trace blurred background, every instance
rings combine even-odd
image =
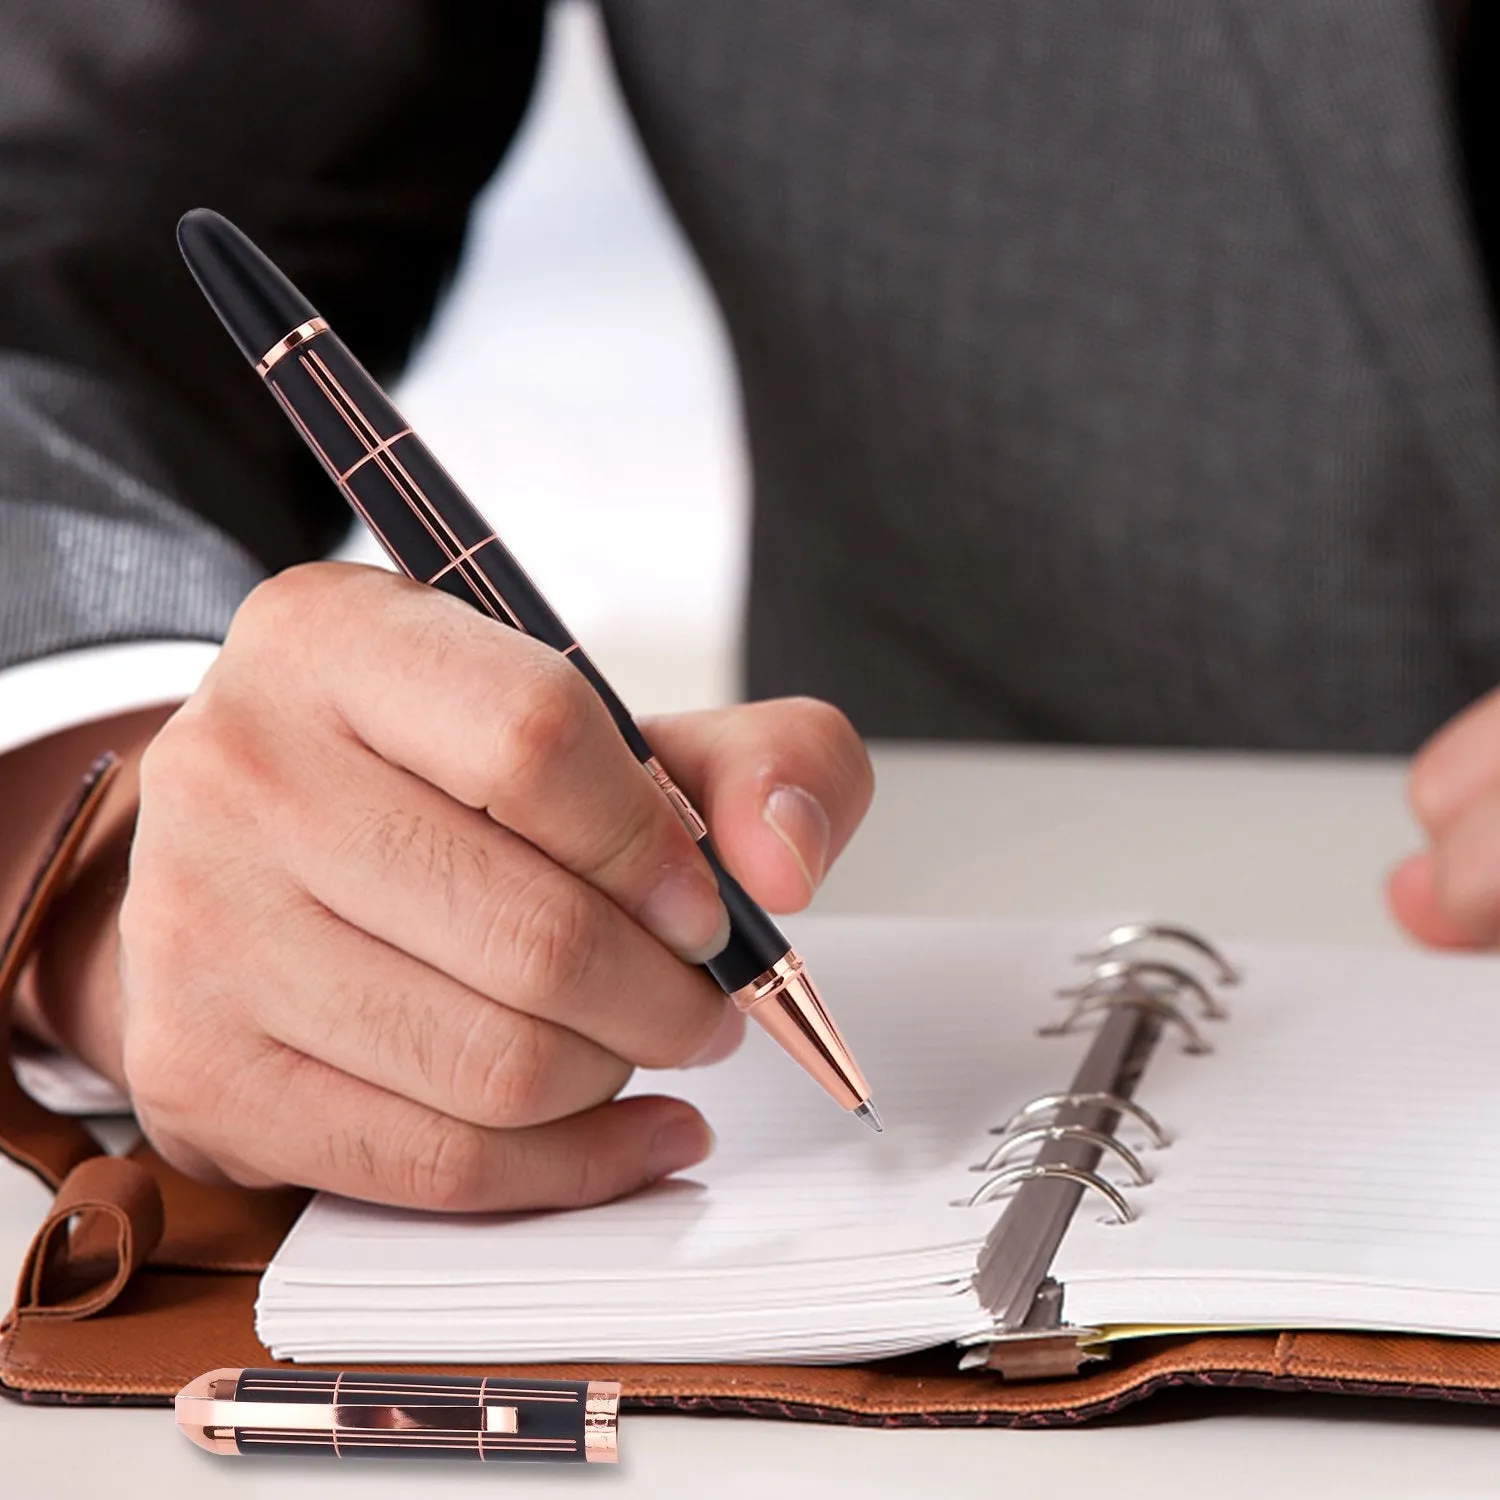
[[[538,91],[507,161],[478,204],[459,278],[395,399],[493,524],[634,712],[717,705],[735,697],[735,642],[743,588],[747,483],[730,357],[710,295],[655,185],[614,82],[598,15],[586,0],[553,3]],[[342,555],[378,560],[374,543],[359,538]]]

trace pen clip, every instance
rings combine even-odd
[[[513,1434],[518,1432],[519,1407],[507,1405],[468,1406],[451,1404],[405,1404],[363,1405],[341,1404],[332,1408],[334,1430],[432,1431],[479,1431]]]
[[[246,1401],[233,1398],[231,1381],[229,1393],[179,1394],[176,1403],[178,1419],[183,1425],[223,1430],[238,1429],[339,1432],[346,1431],[451,1431],[515,1434],[519,1433],[519,1408],[513,1405],[404,1402],[375,1404]]]

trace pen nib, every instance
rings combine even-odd
[[[883,1133],[883,1122],[872,1101],[868,1100],[858,1106],[854,1113],[877,1133]]]

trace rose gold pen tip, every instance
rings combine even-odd
[[[877,1133],[883,1133],[883,1122],[872,1101],[867,1100],[858,1106],[854,1113]]]

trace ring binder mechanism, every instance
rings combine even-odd
[[[1096,1173],[1060,1163],[1029,1163],[1012,1165],[993,1176],[969,1200],[960,1200],[958,1206],[976,1206],[1010,1187],[1039,1178],[1067,1179],[1104,1196],[1115,1210],[1117,1223],[1131,1223],[1137,1215],[1120,1190]]]
[[[1065,1020],[1038,1028],[1038,1034],[1047,1037],[1070,1035],[1079,1021],[1096,1012],[1122,1006],[1130,1006],[1151,1011],[1180,1029],[1184,1038],[1184,1050],[1192,1055],[1206,1055],[1214,1050],[1194,1025],[1169,998],[1149,991],[1122,989],[1079,997]]]
[[[1131,923],[1118,926],[1106,933],[1095,948],[1078,955],[1079,962],[1102,964],[1115,958],[1119,952],[1150,942],[1161,942],[1186,946],[1213,964],[1216,982],[1226,986],[1238,984],[1241,977],[1237,969],[1211,944],[1190,929],[1163,924],[1147,923]]]
[[[995,1145],[987,1160],[970,1168],[974,1172],[989,1172],[998,1169],[1005,1160],[1033,1143],[1049,1140],[1075,1139],[1095,1145],[1117,1157],[1131,1174],[1136,1186],[1142,1186],[1150,1182],[1150,1175],[1135,1152],[1114,1137],[1079,1125],[1059,1125],[1055,1123],[1028,1127],[1011,1133]]]
[[[1072,1004],[1064,1019],[1039,1029],[1044,1037],[1068,1036],[1090,1015],[1103,1016],[1082,1062],[1067,1089],[1030,1099],[991,1132],[1000,1140],[975,1170],[991,1174],[970,1197],[954,1203],[968,1208],[1010,1194],[980,1253],[973,1286],[993,1321],[991,1328],[964,1341],[960,1369],[987,1367],[1010,1379],[1073,1374],[1088,1360],[1106,1357],[1088,1343],[1098,1332],[1066,1323],[1066,1289],[1050,1273],[1057,1250],[1085,1194],[1101,1196],[1112,1208],[1116,1224],[1128,1225],[1139,1216],[1128,1192],[1148,1191],[1151,1176],[1135,1151],[1120,1141],[1116,1130],[1127,1119],[1142,1129],[1154,1149],[1169,1148],[1171,1137],[1161,1123],[1131,1097],[1166,1029],[1178,1030],[1188,1055],[1205,1056],[1213,1050],[1184,1006],[1191,1001],[1203,1022],[1221,1023],[1229,1013],[1210,987],[1238,984],[1241,974],[1205,937],[1177,924],[1143,922],[1117,925],[1077,959],[1090,967],[1080,982],[1057,992]],[[1121,1162],[1133,1180],[1123,1188],[1101,1176],[1100,1165],[1107,1157]],[[1211,970],[1206,979],[1181,962],[1154,956],[1161,949],[1184,950]],[[1029,1160],[1009,1161],[1030,1151]]]
[[[1128,984],[1132,985],[1143,984],[1149,988],[1161,988],[1152,981],[1162,981],[1168,993],[1187,993],[1199,1002],[1201,1016],[1206,1019],[1226,1019],[1229,1012],[1195,975],[1178,965],[1153,960],[1105,960],[1095,965],[1088,981],[1076,987],[1060,989],[1057,993],[1060,998],[1075,998],[1106,990],[1112,985]]]
[[[1053,1114],[1067,1106],[1085,1104],[1107,1104],[1114,1112],[1131,1117],[1146,1131],[1152,1145],[1159,1149],[1170,1144],[1171,1137],[1151,1114],[1136,1102],[1110,1093],[1068,1093],[1041,1095],[1018,1110],[1005,1125],[991,1128],[990,1133],[1001,1136],[1008,1135],[1027,1120]]]

